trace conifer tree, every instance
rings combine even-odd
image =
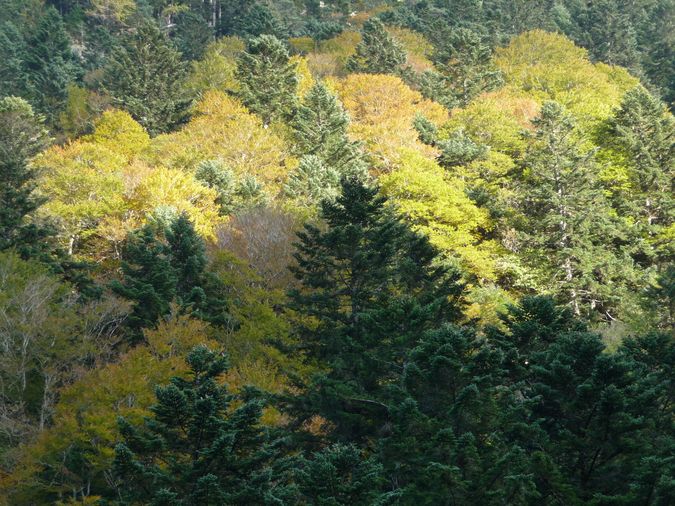
[[[177,275],[172,265],[169,248],[158,239],[157,233],[149,224],[129,236],[122,255],[123,261],[122,266],[123,282],[116,280],[111,283],[111,287],[114,292],[133,302],[132,311],[128,318],[128,325],[132,332],[132,340],[138,340],[142,337],[142,328],[152,328],[157,322],[160,317],[168,314],[170,310],[170,305],[176,294]]]
[[[329,91],[323,83],[317,82],[308,92],[299,106],[292,125],[294,130],[297,149],[301,154],[317,156],[322,163],[335,170],[341,175],[362,174],[365,169],[365,165],[358,144],[349,140],[347,132],[349,121],[348,115],[335,95]]]
[[[153,135],[169,131],[187,120],[191,100],[186,94],[184,83],[188,69],[187,64],[181,60],[181,54],[173,48],[165,35],[153,23],[147,22],[125,38],[121,46],[116,47],[105,70],[103,87],[112,97],[115,104],[126,110]]]
[[[341,195],[335,201],[322,203],[321,215],[329,227],[325,231],[308,224],[300,235],[294,272],[303,289],[290,291],[291,307],[318,325],[299,324],[295,330],[300,344],[309,362],[318,364],[327,371],[316,376],[303,394],[293,401],[299,421],[319,413],[334,426],[332,438],[358,442],[381,429],[388,417],[387,385],[399,378],[404,355],[424,329],[437,325],[439,321],[456,317],[461,288],[454,273],[434,264],[436,253],[426,239],[411,232],[407,226],[397,219],[376,188],[370,187],[357,178],[347,178],[342,181]]]
[[[460,106],[464,106],[481,93],[498,88],[504,82],[501,73],[492,61],[492,51],[475,32],[465,28],[444,30],[444,37],[438,37],[439,41],[433,54],[433,61],[440,74],[430,82],[431,88],[428,93],[433,99],[437,94],[441,99],[441,103],[449,103],[453,101]]]
[[[629,200],[630,214],[638,218],[647,230],[645,236],[653,235],[660,229],[669,227],[675,219],[675,198],[673,198],[673,180],[675,167],[675,121],[672,115],[666,112],[664,105],[644,88],[639,86],[625,94],[620,108],[609,121],[609,134],[613,136],[610,140],[622,154],[628,158],[630,167],[630,175],[633,185],[627,196]]]
[[[521,202],[522,210],[527,218],[522,231],[528,259],[536,269],[544,266],[543,274],[549,281],[550,289],[559,294],[571,305],[575,314],[590,313],[594,309],[611,310],[617,302],[606,299],[609,295],[602,285],[617,284],[612,287],[613,296],[618,297],[623,268],[630,268],[630,260],[620,267],[612,252],[607,246],[613,232],[607,204],[595,179],[593,152],[584,152],[579,149],[575,134],[575,125],[570,115],[556,102],[546,102],[534,123],[535,129],[533,142],[525,156]]]
[[[25,257],[30,256],[40,247],[40,243],[49,232],[27,220],[44,201],[34,194],[36,173],[29,165],[29,160],[48,145],[49,141],[48,133],[44,126],[44,120],[33,112],[32,108],[25,100],[14,97],[4,97],[0,101],[0,251],[14,247]]]
[[[401,44],[388,34],[382,22],[375,18],[371,18],[364,25],[362,32],[362,41],[357,45],[355,54],[347,61],[347,71],[359,73],[388,74],[399,72],[406,62],[407,58],[404,48]]]
[[[243,103],[253,112],[259,115],[266,125],[274,121],[289,119],[293,116],[296,106],[296,91],[298,84],[298,80],[295,70],[295,64],[290,61],[288,51],[281,41],[272,35],[263,35],[248,42],[247,50],[238,57],[236,74],[241,86],[239,96]]]
[[[275,471],[275,464],[280,464],[278,442],[261,423],[263,404],[259,394],[249,389],[235,396],[219,380],[229,367],[227,357],[199,345],[189,353],[187,360],[190,370],[188,378],[174,377],[170,384],[156,388],[157,403],[151,408],[152,416],[146,419],[143,426],[137,427],[122,418],[119,422],[124,441],[115,448],[114,475],[119,480],[118,491],[125,501],[144,504],[237,505],[264,504],[284,504],[292,497],[290,488],[284,483],[283,475]]]
[[[27,47],[23,35],[13,23],[8,21],[0,25],[0,98],[7,96],[20,96],[24,98],[30,98],[32,95],[29,89],[29,84],[24,65],[27,54]]]
[[[335,198],[339,192],[340,174],[333,168],[325,165],[320,158],[315,155],[307,155],[302,157],[297,168],[290,173],[287,181],[284,187],[285,194],[293,198],[310,206],[315,205],[324,200],[331,200]]]

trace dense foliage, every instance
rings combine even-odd
[[[673,1],[457,0],[0,0],[0,504],[179,505],[664,505],[675,503],[673,388],[675,349],[675,158]]]

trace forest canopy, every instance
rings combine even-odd
[[[675,503],[673,366],[675,359],[675,41],[674,0],[390,0],[0,0],[0,505],[467,505],[666,505]]]

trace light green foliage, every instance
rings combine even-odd
[[[226,216],[246,208],[262,205],[266,202],[267,198],[262,186],[253,175],[247,175],[243,177],[237,177],[232,170],[228,169],[222,160],[216,159],[203,161],[198,165],[195,174],[195,178],[206,186],[215,190],[218,195],[216,202],[220,207],[220,214]]]

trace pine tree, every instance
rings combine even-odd
[[[38,111],[46,115],[49,124],[55,124],[67,98],[67,86],[81,75],[81,67],[71,48],[71,43],[60,15],[53,7],[49,7],[42,17],[32,36],[26,40],[26,53],[24,66],[29,85],[30,99]]]
[[[295,70],[295,64],[290,61],[288,52],[281,41],[272,35],[263,35],[250,41],[246,51],[240,55],[237,61],[237,69],[236,73],[241,85],[239,97],[250,110],[260,116],[266,125],[274,121],[290,119],[293,115],[296,107],[296,91],[298,84],[298,80]]]
[[[147,22],[125,38],[121,46],[115,49],[106,68],[103,83],[104,88],[112,97],[115,104],[126,110],[153,135],[169,131],[187,121],[191,100],[186,95],[184,84],[188,69],[187,64],[181,60],[181,55],[173,48],[165,35],[154,24]]]
[[[358,442],[381,429],[388,417],[387,385],[399,378],[405,352],[419,337],[420,332],[444,319],[457,317],[457,301],[462,291],[456,275],[433,263],[437,254],[425,238],[416,235],[392,213],[385,199],[377,196],[378,191],[355,178],[343,179],[341,195],[333,202],[324,202],[320,212],[328,227],[325,232],[309,224],[300,235],[294,272],[303,289],[290,291],[291,307],[314,325],[297,324],[296,333],[298,341],[309,362],[325,368],[326,372],[315,376],[303,394],[294,399],[294,407],[299,421],[317,414],[328,420],[334,428],[331,438]]]
[[[521,208],[527,218],[523,225],[522,235],[527,257],[534,269],[544,267],[542,273],[549,281],[549,287],[570,304],[576,315],[594,310],[612,311],[618,301],[609,300],[610,294],[603,287],[615,283],[611,291],[614,297],[618,297],[624,268],[630,268],[630,261],[621,266],[609,248],[612,227],[608,206],[594,177],[596,171],[592,152],[582,152],[575,137],[575,125],[570,115],[556,102],[546,102],[534,123],[535,129],[533,141],[524,158],[523,185],[521,189]]]
[[[122,266],[123,278],[122,282],[116,280],[111,283],[111,287],[114,292],[133,302],[132,311],[128,318],[127,325],[132,330],[132,340],[139,340],[142,336],[141,329],[154,327],[160,317],[167,315],[170,311],[170,305],[176,293],[177,275],[171,263],[170,252],[166,245],[157,237],[157,232],[149,225],[128,237],[122,256],[123,260]]]
[[[49,141],[48,133],[44,126],[44,120],[33,112],[32,108],[25,100],[14,97],[4,97],[0,101],[0,251],[10,248],[16,248],[25,257],[31,256],[41,247],[41,243],[50,232],[29,221],[32,214],[44,201],[34,194],[36,173],[29,165],[29,160],[48,145]]]
[[[675,168],[675,121],[659,100],[642,87],[639,86],[625,94],[620,108],[608,122],[611,143],[629,160],[631,181],[633,185],[628,194],[630,213],[638,219],[646,230],[646,236],[655,235],[660,229],[669,227],[675,219],[675,200],[673,196],[673,180]]]
[[[339,192],[340,174],[332,168],[325,165],[319,157],[315,155],[307,155],[302,157],[297,168],[290,172],[286,183],[284,186],[284,193],[290,197],[309,206],[318,204],[324,200],[333,200]]]
[[[290,488],[284,482],[283,476],[275,471],[275,464],[280,464],[278,442],[261,423],[263,403],[258,393],[246,388],[240,395],[233,395],[219,380],[228,368],[227,357],[199,345],[187,357],[190,373],[188,378],[173,377],[170,384],[156,389],[157,403],[151,408],[152,414],[140,428],[120,418],[120,428],[124,441],[116,446],[113,472],[118,481],[118,491],[125,501],[147,504],[241,505],[258,504],[283,504],[292,497]]]
[[[20,96],[24,98],[28,98],[32,96],[29,86],[28,75],[27,77],[24,65],[27,54],[27,48],[26,43],[22,34],[14,24],[10,22],[5,22],[0,27],[0,98],[7,96]]]
[[[388,34],[382,22],[375,18],[371,18],[364,25],[362,32],[362,41],[357,45],[355,54],[347,61],[347,69],[351,72],[381,74],[395,73],[401,70],[407,59],[405,51],[402,45]]]
[[[189,12],[181,12],[175,19],[175,26],[172,32],[172,36],[177,48],[185,59],[192,60],[197,60],[201,59],[207,46],[213,39],[213,30],[202,15],[190,10]]]
[[[337,171],[340,175],[361,174],[365,171],[365,164],[358,144],[349,140],[347,132],[349,122],[349,118],[337,97],[333,94],[322,83],[317,82],[308,92],[299,106],[292,125],[294,130],[297,149],[301,154],[317,156],[323,164]]]

